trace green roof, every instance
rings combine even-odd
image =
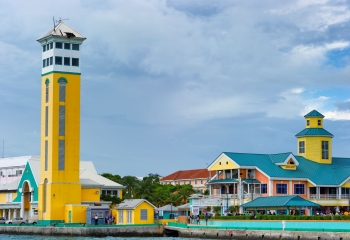
[[[350,158],[332,158],[332,164],[320,164],[307,159],[301,156],[295,156],[290,152],[281,154],[281,160],[283,155],[287,157],[291,154],[295,157],[299,164],[296,168],[296,170],[286,170],[277,165],[271,158],[272,154],[260,154],[240,153],[224,152],[224,154],[240,166],[244,166],[255,167],[270,177],[275,179],[282,178],[299,179],[304,180],[308,179],[315,184],[320,185],[340,185],[350,177]],[[278,154],[273,154],[276,159]]]
[[[242,182],[249,184],[255,183],[253,184],[262,183],[256,179],[242,179]]]
[[[324,115],[323,115],[316,110],[313,110],[304,116],[305,118],[310,117],[319,117],[324,118]]]
[[[297,136],[295,137],[310,136],[328,136],[333,137],[333,135],[326,130],[322,128],[306,128],[300,132],[294,136]]]
[[[235,179],[218,179],[216,180],[211,180],[207,182],[207,184],[211,184],[222,183],[235,183],[239,182]]]
[[[247,203],[241,205],[241,207],[249,208],[258,207],[319,207],[320,205],[313,202],[307,200],[297,195],[294,195],[290,196],[277,196],[263,197],[259,197]]]

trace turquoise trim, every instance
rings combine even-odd
[[[48,77],[45,81],[45,85],[46,84],[50,83],[50,79],[49,81]]]
[[[68,74],[77,75],[81,75],[81,73],[71,72],[57,71],[53,71],[46,73],[40,75],[43,76],[44,76],[54,73]]]
[[[37,225],[46,226],[51,226],[49,225],[64,223],[64,220],[38,220],[37,223]]]
[[[57,82],[59,83],[62,82],[68,83],[67,79],[63,77],[60,77]]]
[[[27,181],[28,181],[31,188],[33,188],[34,191],[33,196],[33,200],[31,201],[37,202],[38,200],[38,187],[31,169],[29,162],[27,162],[26,166],[23,173],[17,188],[17,195],[13,202],[21,202],[21,194],[19,191],[20,188],[22,188],[24,182]]]

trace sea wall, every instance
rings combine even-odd
[[[32,235],[60,236],[83,236],[100,237],[115,236],[136,237],[140,236],[145,237],[159,237],[163,236],[163,226],[132,226],[110,227],[57,227],[49,226],[45,227],[35,226],[0,226],[0,234]]]
[[[222,239],[235,239],[239,240],[244,239],[278,239],[289,240],[312,239],[319,240],[324,239],[341,240],[350,239],[350,232],[313,232],[291,231],[260,230],[239,230],[201,229],[181,228],[166,226],[165,231],[175,236],[191,238],[199,238]]]

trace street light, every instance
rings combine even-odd
[[[249,177],[251,181],[252,186],[251,187],[251,201],[253,201],[253,180],[252,175],[249,175]]]
[[[170,219],[172,219],[172,203],[170,203],[171,207],[171,210]]]

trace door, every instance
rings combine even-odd
[[[68,211],[68,223],[71,223],[72,221],[72,212],[70,211]]]

